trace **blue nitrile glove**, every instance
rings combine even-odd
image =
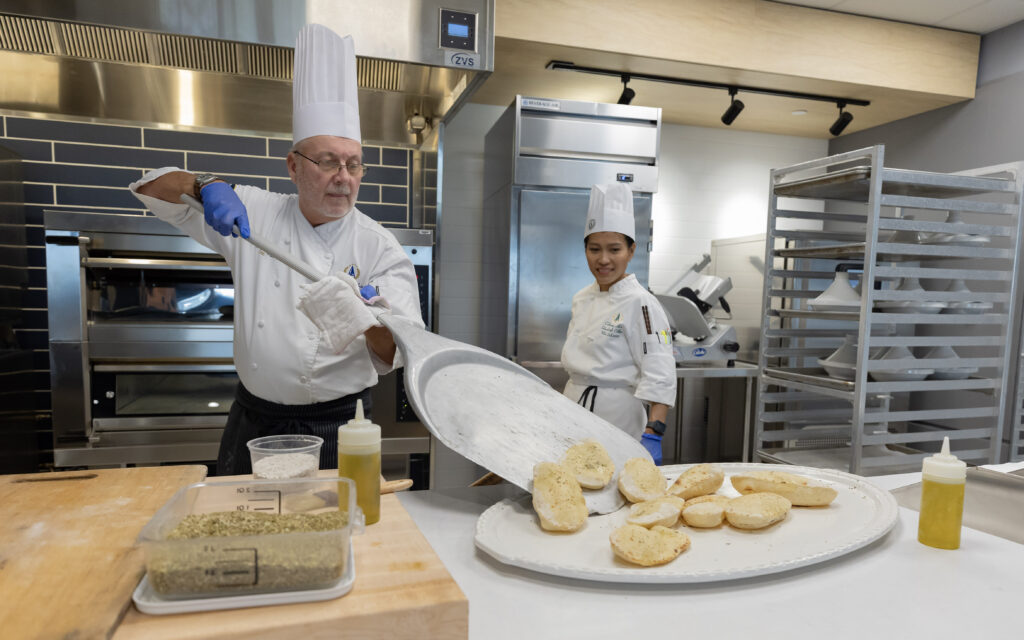
[[[231,185],[224,182],[212,182],[201,189],[201,195],[205,219],[208,225],[222,235],[227,236],[233,236],[233,226],[238,225],[242,238],[247,238],[251,235],[245,206],[238,197]]]
[[[376,287],[370,285],[366,285],[360,288],[360,294],[365,300],[369,300],[374,297],[378,295]]]
[[[641,443],[652,457],[655,464],[660,466],[663,460],[662,453],[662,436],[656,434],[644,433],[641,439]]]

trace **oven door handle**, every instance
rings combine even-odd
[[[203,372],[232,373],[236,372],[235,366],[231,364],[199,363],[190,364],[95,364],[92,369],[97,372],[128,373],[155,373],[172,372],[176,373],[191,372]]]
[[[229,271],[228,265],[222,261],[203,261],[160,259],[126,258],[104,258],[88,257],[81,262],[87,267],[112,268],[155,268],[171,270],[194,270],[217,271]]]
[[[314,282],[321,280],[326,276],[319,272],[310,265],[299,258],[284,251],[274,243],[262,237],[257,232],[250,230],[250,237],[244,239],[247,241],[308,279]],[[200,213],[204,211],[202,204],[193,197],[182,193],[181,200]],[[233,230],[241,237],[237,225]]]

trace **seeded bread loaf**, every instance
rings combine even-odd
[[[724,483],[724,472],[717,467],[706,463],[696,465],[683,472],[667,490],[671,494],[686,499],[713,493]]]
[[[650,528],[657,525],[668,527],[675,525],[679,518],[684,501],[674,496],[663,496],[654,500],[637,503],[631,506],[627,518],[627,523]]]
[[[611,532],[610,541],[614,554],[626,562],[642,566],[654,566],[664,564],[673,560],[690,547],[690,540],[687,535],[679,531],[662,526],[654,526],[650,530],[637,525],[627,524]]]
[[[588,511],[581,488],[572,473],[560,464],[548,462],[542,462],[534,466],[532,500],[533,506],[540,520],[541,527],[547,531],[572,532],[579,530],[587,521]]]
[[[752,493],[731,499],[725,509],[725,516],[730,525],[740,529],[760,529],[784,520],[791,507],[790,501],[783,497],[773,493]]]
[[[615,467],[606,449],[597,441],[590,439],[574,445],[567,450],[562,460],[562,464],[573,472],[580,485],[585,489],[600,489],[605,487],[614,475]]]
[[[827,506],[838,496],[836,490],[814,482],[804,477],[780,471],[753,471],[745,474],[731,476],[731,482],[734,488],[742,494],[747,494],[759,492],[769,492],[785,497],[795,506]]]
[[[625,498],[631,502],[636,503],[652,500],[665,495],[667,481],[660,471],[654,464],[652,460],[648,458],[632,458],[626,461],[619,475],[618,488]]]

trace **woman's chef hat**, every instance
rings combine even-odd
[[[293,142],[297,143],[311,136],[328,135],[349,138],[361,143],[358,100],[356,62],[353,41],[350,35],[342,38],[329,28],[319,24],[306,24],[300,32],[295,46],[293,97]]]
[[[621,233],[632,239],[636,239],[632,191],[624,183],[615,183],[606,185],[594,185],[591,190],[584,238],[593,233],[606,231]]]

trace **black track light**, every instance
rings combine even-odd
[[[621,79],[624,86],[622,93],[621,93],[617,103],[624,105],[629,105],[635,96],[635,91],[627,86],[630,79],[630,75],[622,75]]]
[[[730,101],[730,105],[721,117],[721,121],[726,125],[731,125],[738,115],[741,113],[745,106],[743,102],[735,98],[738,90],[735,88],[729,88]]]
[[[840,113],[836,121],[830,127],[829,132],[834,136],[839,136],[842,132],[849,124],[853,119],[853,115],[849,112],[844,111],[846,104],[842,102],[837,102]]]

